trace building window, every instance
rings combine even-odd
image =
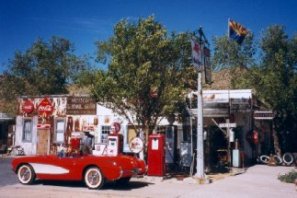
[[[110,133],[111,127],[109,126],[102,126],[101,131],[101,143],[107,143],[108,141],[108,134]]]
[[[32,119],[24,119],[23,128],[23,135],[22,140],[25,142],[31,142],[32,140]]]
[[[61,120],[56,120],[56,129],[55,127],[56,133],[56,142],[64,142],[64,138],[65,124],[65,120],[63,119],[59,119]]]

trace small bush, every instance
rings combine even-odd
[[[294,183],[297,178],[297,172],[294,170],[292,170],[292,171],[288,173],[283,175],[279,175],[278,178],[280,181],[288,183]]]

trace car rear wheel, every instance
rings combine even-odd
[[[99,189],[103,186],[104,182],[104,178],[99,168],[95,167],[91,167],[87,169],[84,176],[84,180],[86,184],[89,189]]]
[[[36,176],[34,171],[32,167],[29,164],[25,164],[23,165],[18,168],[17,175],[20,182],[20,183],[25,184],[32,184],[34,181]]]

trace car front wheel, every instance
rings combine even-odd
[[[95,167],[91,167],[87,169],[85,173],[84,178],[85,183],[89,189],[99,189],[103,186],[104,182],[104,178],[99,168]]]
[[[21,166],[20,166],[17,172],[18,180],[19,178],[20,183],[25,184],[32,184],[34,182],[35,178],[35,173],[33,169],[30,165],[26,164],[25,164]]]

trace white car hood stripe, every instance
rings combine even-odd
[[[45,164],[35,163],[30,163],[30,164],[33,168],[35,172],[35,173],[40,174],[64,174],[69,173],[69,170],[59,166]]]

